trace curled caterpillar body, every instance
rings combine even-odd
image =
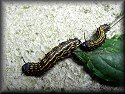
[[[25,75],[33,75],[37,76],[35,75],[40,75],[44,73],[46,71],[53,67],[56,63],[56,62],[60,60],[71,56],[71,52],[77,48],[81,45],[81,41],[79,39],[75,38],[74,39],[70,39],[66,41],[61,43],[57,46],[53,48],[50,52],[48,52],[45,56],[40,62],[36,63],[27,63],[22,66],[22,70]]]
[[[110,30],[110,26],[106,24],[103,25],[102,25],[98,28],[97,29],[96,34],[96,38],[95,39],[86,41],[81,44],[80,47],[83,51],[91,51],[101,46],[104,41],[105,41],[106,37],[106,32]]]

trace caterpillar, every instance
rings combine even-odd
[[[123,15],[119,15],[117,19],[115,19],[112,23],[108,24],[104,24],[99,26],[101,27],[97,28],[96,34],[96,38],[92,40],[88,40],[87,42],[85,39],[85,43],[84,41],[80,46],[80,48],[84,51],[91,51],[96,49],[101,46],[104,42],[106,38],[106,33],[114,26],[122,19],[123,19],[124,15],[123,13]]]
[[[122,19],[124,17],[121,17],[121,18],[115,21],[115,24],[114,22],[110,24],[106,24],[102,25],[98,28],[97,29],[96,33],[96,37],[95,39],[86,41],[82,43],[78,38],[70,39],[61,43],[57,46],[53,48],[50,52],[48,52],[42,60],[39,61],[41,62],[35,63],[25,63],[22,67],[22,72],[26,75],[31,75],[29,76],[33,75],[36,76],[44,74],[44,73],[55,65],[58,61],[72,56],[73,54],[72,52],[79,47],[84,51],[90,51],[94,50],[102,45],[106,38],[106,32],[110,30],[111,28],[112,27]]]
[[[57,46],[53,48],[50,52],[48,52],[42,60],[39,61],[41,62],[35,63],[27,63],[22,66],[22,70],[24,74],[25,73],[27,75],[39,75],[43,73],[44,73],[55,65],[57,61],[62,60],[62,59],[70,57],[72,55],[72,51],[79,47],[83,50],[85,50],[83,51],[89,50],[87,51],[92,50],[98,47],[103,43],[106,37],[105,33],[109,30],[109,25],[105,24],[103,25],[101,25],[97,30],[96,35],[97,33],[97,38],[93,40],[89,40],[82,43],[78,38],[70,39],[66,41],[61,43]]]
[[[85,43],[84,41],[80,46],[81,49],[85,51],[90,51],[94,50],[99,47],[103,44],[106,38],[106,32],[110,30],[110,26],[107,24],[103,24],[105,25],[101,25],[98,29],[97,27],[96,36],[96,38],[92,40],[91,40],[86,41],[85,39]]]
[[[41,62],[35,63],[27,63],[22,66],[22,72],[26,75],[33,75],[38,76],[45,73],[46,71],[53,67],[56,63],[56,62],[65,58],[67,58],[71,56],[71,52],[77,48],[81,45],[81,41],[77,38],[73,38],[75,39],[70,39],[66,41],[61,43],[57,46],[53,48],[50,52],[48,52],[42,60],[39,61]]]

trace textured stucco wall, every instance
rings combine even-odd
[[[58,1],[52,2],[24,2],[8,1],[2,2],[3,26],[3,79],[4,77],[3,84],[3,91],[31,91],[38,90],[42,92],[51,91],[60,91],[62,90],[71,92],[78,91],[101,91],[105,90],[114,91],[121,91],[123,88],[102,85],[91,78],[83,69],[84,66],[80,66],[71,59],[70,58],[60,62],[51,69],[48,73],[41,77],[31,77],[21,74],[21,66],[25,63],[21,58],[22,55],[26,62],[39,62],[38,58],[42,58],[49,51],[63,41],[67,40],[67,39],[76,37],[83,41],[85,40],[83,35],[85,31],[86,39],[89,39],[95,32],[96,28],[105,23],[113,22],[118,15],[122,13],[122,9],[123,1],[105,1],[101,2],[97,1],[83,1],[76,2],[72,1],[68,2],[61,1],[57,2]],[[122,34],[122,28],[121,21],[107,33],[107,38],[109,38],[116,34]]]

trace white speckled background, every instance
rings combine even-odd
[[[89,39],[95,32],[95,31],[100,25],[114,21],[115,18],[122,13],[123,1],[105,1],[101,2],[97,1],[83,1],[76,2],[72,1],[66,2],[62,1],[46,2],[43,1],[39,2],[24,2],[8,1],[4,2],[3,0],[2,4],[3,24],[3,75],[4,80],[3,82],[3,91],[35,91],[37,90],[42,92],[53,91],[59,91],[63,90],[68,92],[81,91],[86,91],[84,92],[91,91],[89,92],[96,91],[110,91],[114,92],[123,90],[122,88],[103,85],[97,82],[90,77],[83,69],[84,66],[80,66],[71,59],[70,58],[60,62],[51,69],[48,73],[41,77],[32,77],[21,74],[21,68],[24,63],[21,57],[22,55],[26,62],[39,62],[38,58],[41,58],[54,47],[63,41],[67,40],[67,39],[76,37],[83,41],[84,41],[84,31],[87,39]],[[121,21],[115,26],[107,34],[107,39],[117,34],[122,34],[122,26]]]

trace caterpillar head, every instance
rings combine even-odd
[[[22,68],[22,72],[27,75],[28,75],[29,71],[28,73],[29,67],[29,63],[27,63],[23,65]]]
[[[105,31],[105,33],[110,30],[110,25],[106,24],[104,24],[100,26],[99,29],[103,31]]]

